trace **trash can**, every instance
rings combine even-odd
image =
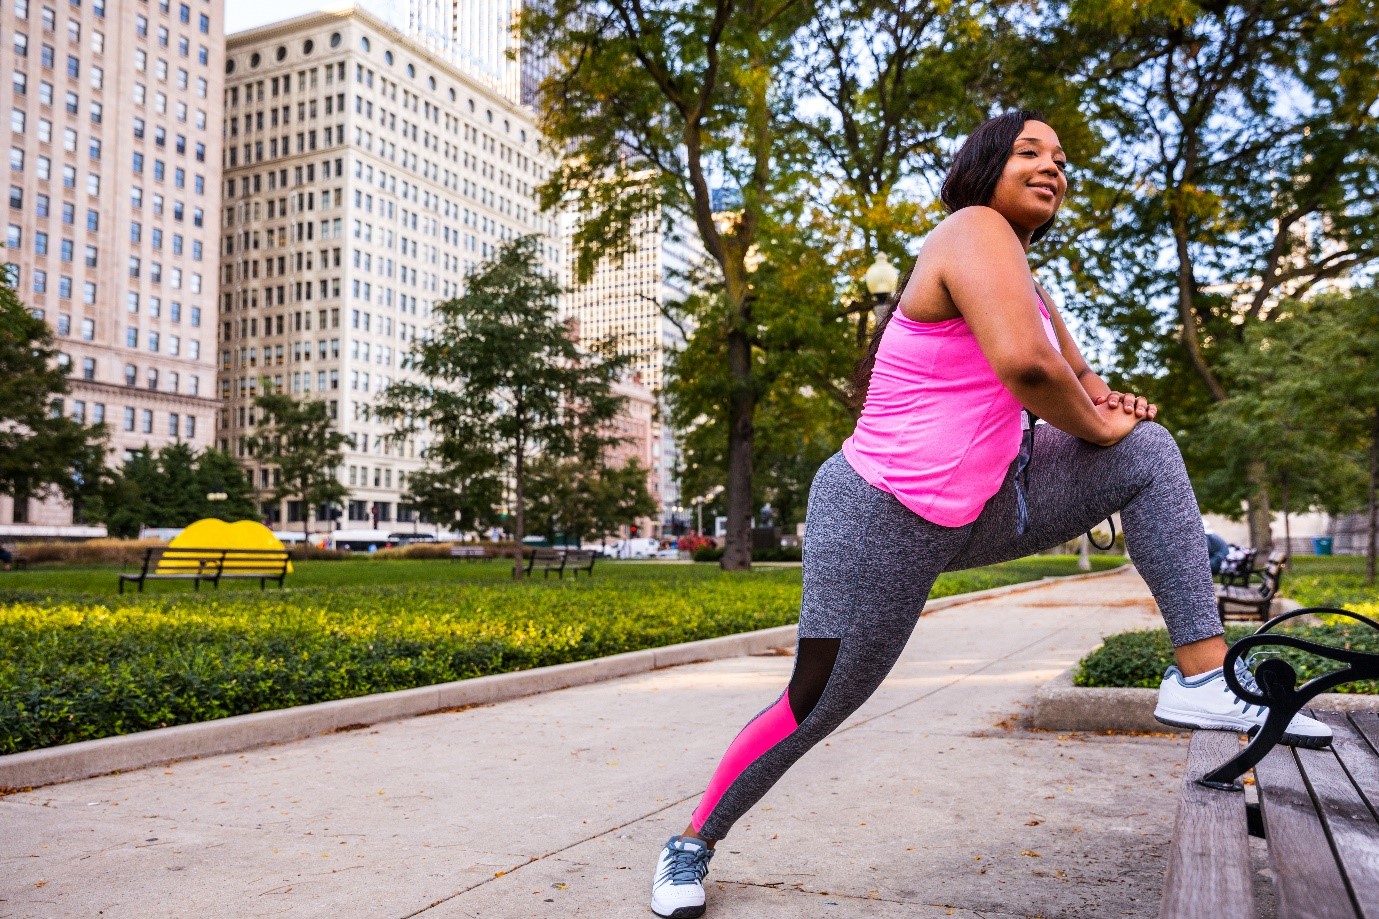
[[[1333,541],[1332,537],[1326,536],[1312,537],[1313,548],[1315,555],[1322,556],[1329,556],[1333,554]]]

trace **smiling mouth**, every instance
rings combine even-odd
[[[1048,186],[1038,185],[1030,185],[1031,188],[1037,191],[1046,193],[1050,197],[1056,197],[1056,191]]]

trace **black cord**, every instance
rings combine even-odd
[[[1116,528],[1113,518],[1109,517],[1106,520],[1110,527],[1111,534],[1110,541],[1105,545],[1101,545],[1096,542],[1092,535],[1092,530],[1087,530],[1087,536],[1091,546],[1099,550],[1105,551],[1113,548],[1116,534]]]

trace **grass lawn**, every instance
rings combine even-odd
[[[1379,620],[1379,585],[1366,585],[1364,556],[1295,557],[1292,570],[1284,573],[1280,593],[1306,606],[1328,606],[1344,608]],[[1080,662],[1073,681],[1079,686],[1157,687],[1166,668],[1173,662],[1172,648],[1165,629],[1116,634]],[[1294,629],[1297,636],[1326,645],[1379,653],[1379,632],[1343,617],[1334,617],[1320,626]],[[1284,655],[1298,671],[1300,682],[1340,668],[1338,664],[1290,649]],[[1361,681],[1339,687],[1339,692],[1379,693],[1379,681]],[[1255,631],[1257,625],[1231,625],[1227,631],[1227,641],[1235,641]]]
[[[241,581],[194,593],[186,582],[151,582],[144,594],[116,595],[117,567],[43,568],[0,575],[0,755],[86,739],[559,663],[791,623],[798,617],[801,569],[773,567],[738,573],[722,572],[716,565],[598,562],[594,578],[534,580],[514,585],[506,563],[360,559],[300,563],[283,590]],[[1040,556],[940,578],[934,597],[1076,572],[1073,557]],[[1097,568],[1113,567],[1120,559],[1098,557]]]

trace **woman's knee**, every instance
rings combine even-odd
[[[1179,448],[1173,435],[1164,426],[1152,421],[1141,421],[1122,442],[1137,454],[1177,458],[1181,456]]]

